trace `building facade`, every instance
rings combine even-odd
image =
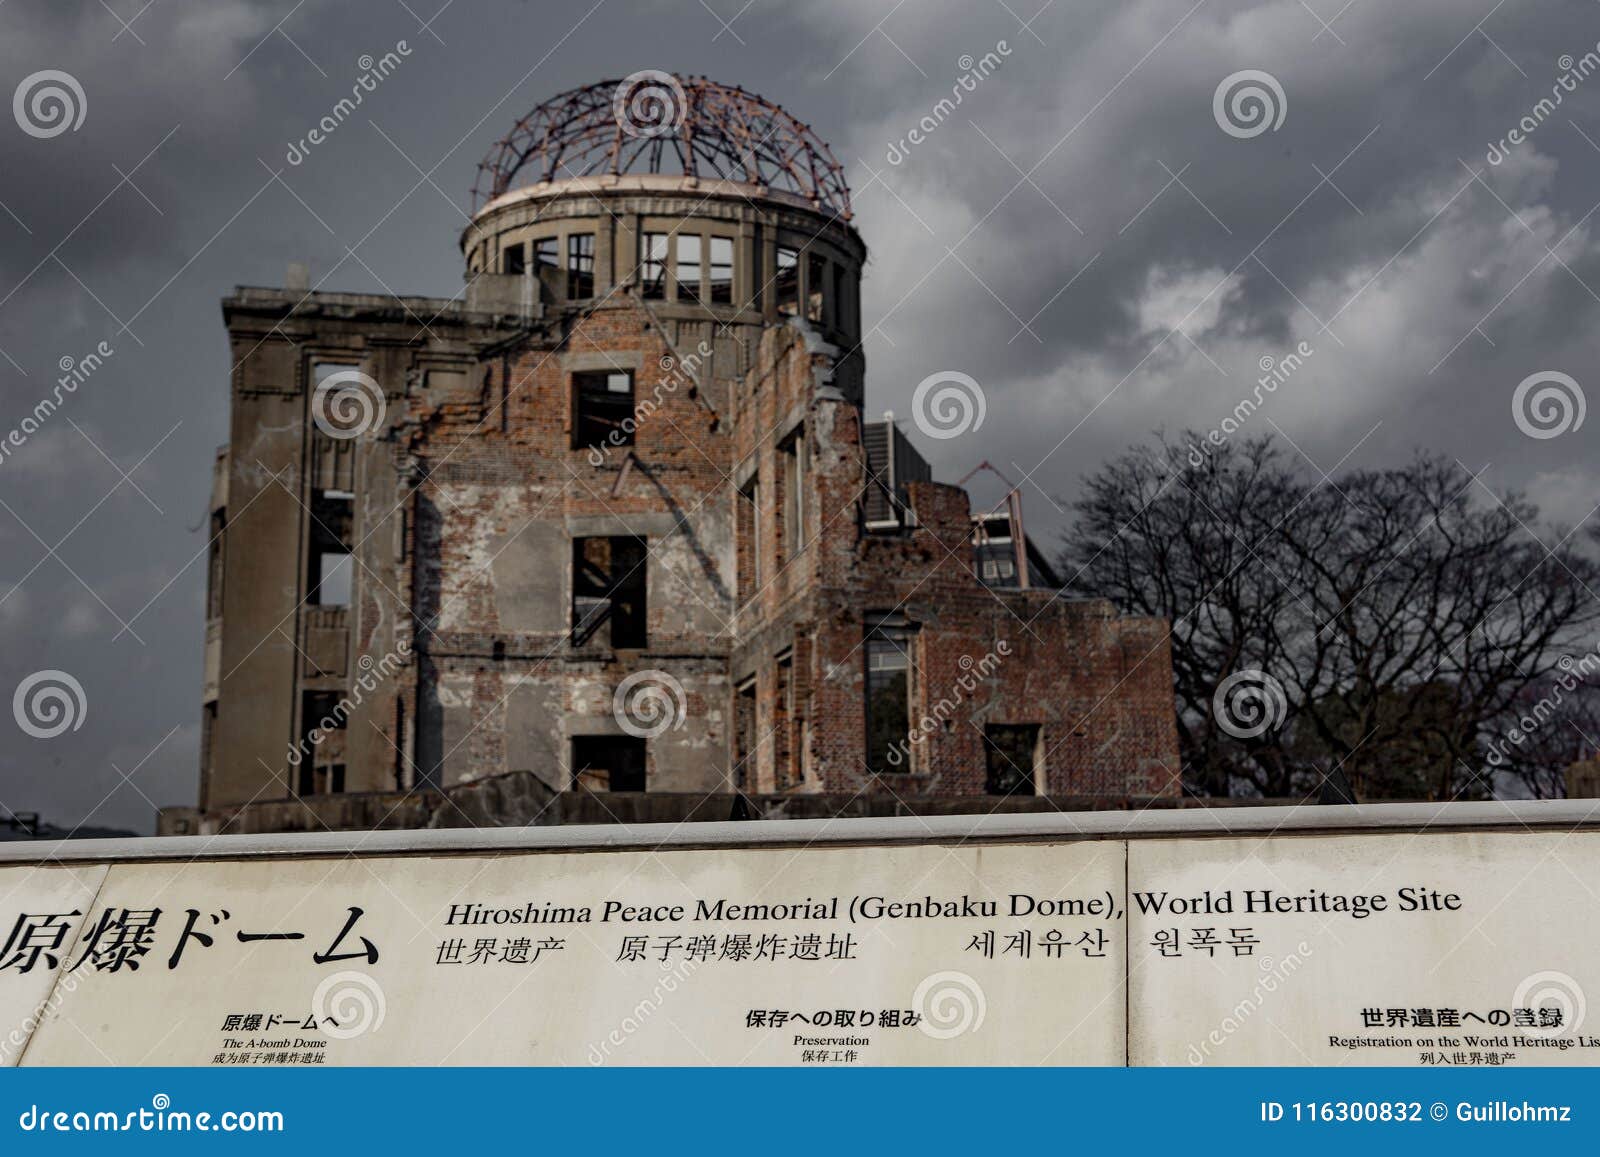
[[[1108,603],[1065,597],[1020,528],[1020,504],[974,516],[965,490],[938,482],[894,420],[866,418],[859,279],[866,256],[839,166],[810,130],[751,93],[657,74],[565,93],[530,113],[481,167],[480,202],[461,238],[468,287],[456,300],[242,287],[222,303],[232,353],[231,432],[214,472],[199,808],[164,812],[163,831],[409,824],[420,813],[404,802],[504,776],[528,776],[551,795],[777,798],[891,796],[899,800],[1036,796],[1175,797],[1178,758],[1166,623],[1119,616]],[[391,819],[351,805],[352,797],[394,799]]]

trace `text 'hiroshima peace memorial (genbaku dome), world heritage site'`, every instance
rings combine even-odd
[[[241,287],[222,302],[232,360],[230,440],[214,464],[199,808],[164,811],[164,833],[878,814],[1127,804],[1177,796],[1179,763],[1166,622],[1121,616],[1104,600],[1070,598],[1023,528],[1019,493],[976,509],[964,488],[940,482],[893,418],[868,409],[859,290],[868,248],[855,229],[842,169],[811,128],[753,94],[706,80],[652,76],[567,91],[525,116],[480,165],[471,219],[461,236],[467,288],[454,299],[313,290],[301,267],[283,288]]]

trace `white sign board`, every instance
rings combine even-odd
[[[113,866],[64,967],[63,977],[93,976],[48,1011],[24,1058],[27,1064],[90,1065],[408,1064],[835,1065],[930,1064],[1118,1065],[1125,1062],[1124,845],[1117,841],[1043,845],[553,853],[132,864]]]
[[[1600,1008],[1590,1022],[1586,994],[1600,995],[1600,832],[1444,834],[1129,842],[1131,1065],[1434,1065],[1438,1067],[1600,1063]]]
[[[0,868],[0,1010],[19,1037],[7,1060],[30,1065],[524,1065],[1479,1065],[1600,1064],[1600,1010],[1591,1024],[1587,996],[1600,993],[1600,831],[1436,833],[1403,830],[1344,836],[1279,833],[1250,838],[1121,838],[1084,841],[604,850],[481,851],[114,863],[110,868]]]
[[[36,1025],[53,1003],[68,995],[58,983],[69,950],[91,906],[97,889],[108,871],[103,865],[0,867],[0,1065],[18,1065]]]

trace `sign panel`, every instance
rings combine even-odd
[[[35,1027],[53,1000],[67,995],[61,991],[54,992],[66,955],[108,870],[103,866],[30,866],[0,867],[0,1065],[18,1065]]]
[[[1600,992],[1600,833],[1501,833],[1130,841],[1129,848],[1130,1063],[1137,1065],[1414,1065],[1446,1067],[1600,1063],[1600,1009],[1591,1020],[1586,995]]]
[[[1119,1065],[1125,1063],[1124,845],[1117,841],[1041,845],[553,853],[132,864],[113,866],[62,970],[63,984],[92,975],[48,1011],[26,1054],[26,1064],[138,1065],[551,1064]]]

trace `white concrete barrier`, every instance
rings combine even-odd
[[[0,1049],[7,1064],[534,1064],[1515,1065],[1600,1062],[1600,1008],[1590,1022],[1587,997],[1600,991],[1600,818],[1592,801],[1181,810],[1177,811],[159,839],[0,845]]]

